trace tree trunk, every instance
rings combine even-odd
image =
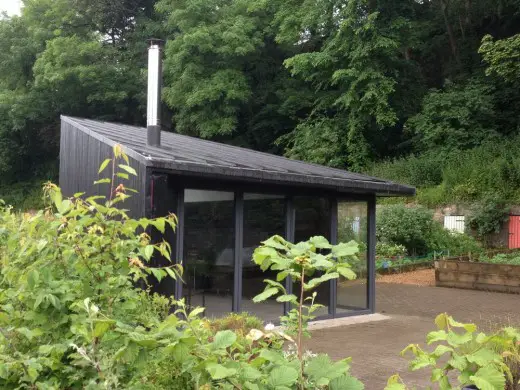
[[[440,5],[444,20],[447,33],[449,38],[451,50],[453,56],[458,64],[460,64],[460,59],[458,55],[458,52],[456,40],[453,31],[451,24],[450,25],[447,12],[448,6],[448,4],[449,0],[440,0]]]

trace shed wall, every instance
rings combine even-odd
[[[109,196],[110,189],[108,184],[94,184],[94,181],[110,176],[110,164],[100,176],[97,171],[104,160],[113,156],[112,146],[105,143],[93,137],[81,130],[66,122],[62,121],[60,143],[60,165],[59,180],[64,196],[70,196],[83,191],[87,196],[100,195]],[[125,187],[136,189],[138,193],[128,193],[132,196],[124,202],[124,208],[129,210],[129,214],[133,217],[144,217],[146,181],[146,167],[129,156],[129,165],[136,170],[137,176],[130,175],[129,180],[124,181]]]

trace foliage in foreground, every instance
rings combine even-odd
[[[520,389],[520,330],[510,327],[504,328],[490,335],[477,331],[476,325],[468,323],[459,323],[445,313],[437,316],[435,320],[438,330],[429,333],[426,338],[427,344],[436,347],[431,351],[425,350],[417,344],[411,344],[402,351],[403,356],[409,354],[413,356],[409,366],[412,371],[423,369],[429,370],[431,383],[436,385],[440,390],[457,389],[472,385],[481,390],[515,390]],[[389,379],[386,390],[404,390],[409,389],[397,374]]]
[[[175,217],[133,220],[119,206],[127,198],[129,189],[115,182],[135,173],[117,145],[113,161],[105,160],[100,169],[101,173],[112,162],[112,177],[99,180],[111,187],[109,199],[102,197],[83,198],[82,193],[65,200],[59,188],[52,184],[45,186],[51,206],[32,215],[17,215],[9,207],[1,206],[0,218],[0,387],[6,389],[174,389],[243,389],[256,390],[297,389],[361,390],[364,386],[349,374],[349,360],[334,362],[326,355],[303,354],[301,339],[307,320],[312,319],[312,302],[306,316],[302,315],[303,304],[298,306],[298,318],[293,310],[287,319],[288,333],[256,329],[257,320],[236,315],[219,322],[201,318],[204,308],[186,307],[185,303],[150,293],[152,284],[165,278],[179,279],[180,270],[175,265],[160,268],[149,265],[154,255],[170,259],[170,248],[166,242],[154,244],[147,233],[152,227],[163,233],[168,226],[175,229]],[[256,251],[255,260],[288,275],[300,269],[309,279],[301,286],[310,293],[321,283],[344,274],[355,278],[346,261],[359,251],[355,243],[331,246],[325,238],[319,237],[294,245],[274,236]],[[283,288],[278,282],[269,281],[263,296],[273,295],[271,287]],[[237,328],[249,327],[248,332],[225,329],[243,320]],[[291,295],[279,296],[279,301],[298,303]],[[317,254],[324,247],[332,252],[328,255]],[[312,277],[319,269],[326,276]],[[283,345],[295,346],[285,352]],[[292,335],[296,335],[298,342],[293,341]]]

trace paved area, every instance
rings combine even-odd
[[[400,351],[410,343],[424,344],[426,334],[435,328],[433,321],[437,314],[445,312],[464,322],[475,322],[483,331],[506,325],[520,326],[520,295],[409,285],[399,284],[377,283],[377,311],[389,317],[388,320],[357,324],[314,331],[312,339],[308,343],[308,348],[314,352],[325,352],[335,359],[353,357],[352,372],[365,383],[365,389],[370,390],[384,389],[388,377],[396,373],[400,374],[408,385],[421,389],[427,387],[429,374],[423,371],[410,373],[407,369],[407,360],[399,356]]]

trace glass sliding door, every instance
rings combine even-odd
[[[358,260],[353,262],[353,269],[357,275],[357,279],[352,281],[341,278],[338,282],[337,287],[337,298],[336,313],[339,315],[366,309],[368,309],[368,272],[367,240],[368,204],[364,201],[351,202],[345,201],[338,201],[338,242],[348,242],[352,240],[356,241],[359,245],[360,249]]]
[[[261,303],[255,303],[251,300],[265,289],[264,279],[276,279],[276,272],[269,271],[264,272],[252,261],[252,255],[255,248],[259,246],[262,241],[276,234],[284,237],[285,227],[285,197],[277,195],[245,193],[244,197],[242,275],[242,293],[241,310],[254,314],[266,321],[277,322],[283,313],[283,304],[279,303],[274,299],[269,299]]]
[[[311,236],[323,236],[330,240],[331,224],[331,207],[330,202],[327,198],[309,197],[298,196],[293,199],[295,214],[295,243],[308,240]],[[318,287],[316,302],[324,306],[314,313],[317,316],[323,316],[328,315],[330,300],[331,282],[325,282]],[[293,283],[293,293],[298,293],[300,288],[300,283]]]
[[[228,192],[186,189],[184,193],[184,254],[182,261],[184,268],[184,283],[182,291],[187,304],[192,307],[201,306],[206,307],[205,316],[212,317],[225,315],[232,311],[232,301],[234,289],[234,192]]]

